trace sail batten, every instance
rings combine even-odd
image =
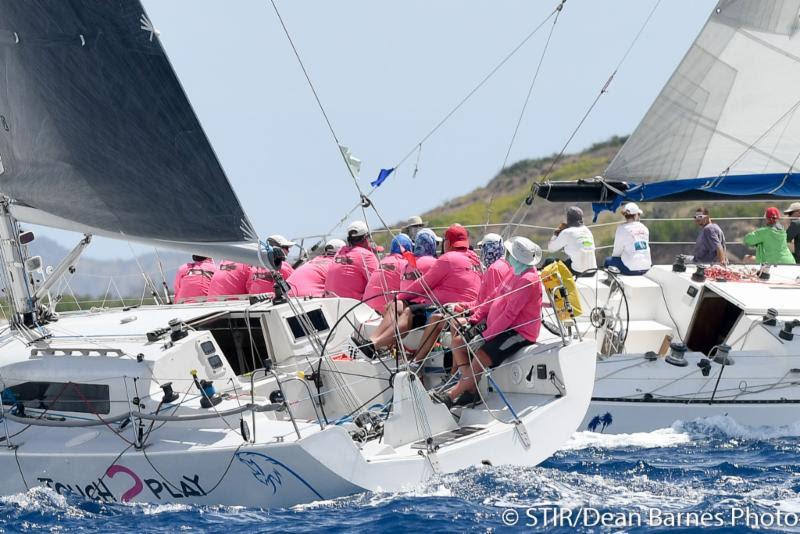
[[[0,0],[0,66],[5,83],[0,84],[0,193],[10,197],[27,221],[82,231],[94,230],[102,235],[163,243],[242,243],[255,241],[254,232],[157,38],[141,24],[147,18],[139,0]]]

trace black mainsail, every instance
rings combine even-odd
[[[179,82],[139,0],[0,0],[0,192],[14,200],[13,213],[23,221],[234,258],[241,252],[252,260],[254,248],[241,246],[257,241],[251,226]]]

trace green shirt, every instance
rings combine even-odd
[[[781,227],[769,226],[765,226],[747,234],[744,238],[744,244],[756,247],[756,262],[764,264],[796,264],[795,260],[788,247],[787,242],[787,232]]]

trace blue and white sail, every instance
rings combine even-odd
[[[0,0],[0,161],[0,193],[12,199],[14,215],[24,221],[234,259],[255,259],[255,234],[175,74],[151,24],[138,0]]]
[[[800,0],[720,0],[702,30],[636,129],[611,163],[600,181],[584,183],[585,188],[594,190],[594,200],[602,201],[596,208],[613,210],[623,201],[760,198],[800,197],[800,180],[798,160],[800,153],[800,68]]]

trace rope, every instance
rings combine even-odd
[[[528,41],[537,34],[540,29],[552,18],[558,14],[566,0],[562,0],[557,7],[528,34],[491,70],[432,128],[392,167],[396,170],[405,163],[416,152],[418,157],[414,172],[414,177],[417,173],[422,144],[430,138],[494,76]],[[378,188],[374,185],[366,194],[362,194],[359,204],[353,206],[323,237],[330,235],[337,229],[362,205],[363,199],[369,199]]]
[[[545,183],[553,171],[556,164],[561,160],[572,141],[595,108],[602,96],[607,93],[609,88],[615,77],[633,49],[661,3],[661,0],[657,0],[637,33],[613,71],[569,137],[559,153],[552,161],[547,171],[542,175],[539,184]],[[515,213],[515,216],[522,210],[524,206],[531,207],[533,203],[533,198],[536,192],[536,188],[538,184],[535,182],[531,186],[529,196],[523,202]]]
[[[562,0],[561,4],[557,6],[555,16],[533,76],[522,108],[520,113],[512,136],[510,141],[501,168],[499,175],[505,170],[509,157],[517,136],[539,74],[545,57],[549,47],[553,34],[566,0]],[[484,231],[485,234],[491,215],[491,209],[494,197],[494,190],[490,196],[487,208],[487,220]]]

